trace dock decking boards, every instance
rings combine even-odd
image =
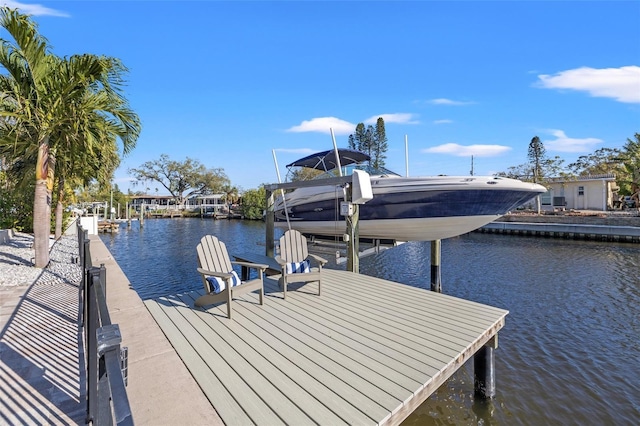
[[[225,423],[231,425],[258,424],[328,424],[398,424],[404,419],[504,326],[508,311],[401,284],[343,271],[323,270],[323,296],[317,296],[317,282],[299,287],[292,285],[285,302],[275,280],[265,278],[265,303],[261,306],[255,293],[236,300],[233,320],[226,319],[225,305],[211,307],[206,311],[192,306],[201,292],[193,292],[144,301],[147,307]]]

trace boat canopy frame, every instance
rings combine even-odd
[[[370,157],[368,154],[355,150],[343,148],[338,148],[338,155],[339,163],[336,158],[335,150],[329,150],[316,153],[295,161],[287,165],[286,168],[297,167],[302,167],[325,171],[329,171],[337,168],[339,164],[343,167],[355,163],[361,163],[365,161],[370,161]]]
[[[293,167],[299,167],[313,169],[325,172],[317,176],[313,177],[313,180],[322,180],[338,176],[336,172],[339,164],[342,167],[344,176],[352,175],[354,169],[362,170],[371,175],[396,176],[400,175],[383,167],[374,168],[371,164],[362,164],[366,162],[370,162],[371,158],[368,154],[360,151],[344,148],[337,148],[339,162],[336,161],[336,157],[335,150],[329,150],[316,153],[295,161],[286,166],[290,174]]]

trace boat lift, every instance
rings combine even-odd
[[[362,171],[357,170],[350,176],[342,176],[328,179],[292,182],[265,185],[267,202],[266,225],[266,254],[269,258],[274,256],[274,240],[275,220],[274,216],[275,193],[279,190],[292,189],[304,187],[322,186],[331,185],[347,187],[347,203],[340,205],[346,219],[346,230],[342,239],[347,245],[347,270],[354,272],[359,272],[359,258],[361,254],[359,247],[360,241],[358,227],[359,205],[371,200],[373,196],[369,175]],[[372,250],[366,250],[362,254],[372,254],[380,250],[381,245],[379,239]],[[318,236],[312,236],[312,241],[322,238]],[[338,256],[338,263],[345,263],[340,261]]]

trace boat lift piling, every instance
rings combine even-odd
[[[438,293],[442,293],[441,276],[441,239],[431,241],[431,290]]]
[[[275,225],[275,213],[274,209],[275,203],[275,197],[274,193],[279,190],[325,185],[340,185],[351,184],[352,176],[332,178],[320,181],[305,181],[293,182],[265,185],[267,207],[265,221],[266,226],[265,233],[265,255],[269,257],[274,257],[274,251],[275,241],[274,237]],[[351,228],[349,232],[349,241],[350,239],[348,254],[349,257],[347,269],[357,273],[348,267],[358,267],[359,263],[356,258],[355,263],[353,259],[357,257],[357,251],[353,251],[353,245],[355,240],[356,247],[359,240],[358,222],[356,218],[356,221],[351,220]]]
[[[275,198],[274,193],[279,190],[292,189],[302,187],[307,187],[333,185],[348,185],[349,201],[345,206],[347,221],[347,234],[348,253],[347,270],[354,272],[359,272],[359,262],[358,255],[359,245],[358,204],[364,203],[373,197],[368,174],[355,170],[353,175],[319,180],[291,182],[265,185],[267,207],[265,221],[266,225],[265,250],[265,255],[273,258],[275,241],[274,237],[275,225]]]
[[[347,226],[346,230],[347,242],[347,262],[346,269],[352,272],[359,273],[359,204],[351,204],[351,206],[346,208],[349,210],[345,216]],[[353,200],[352,186],[350,184],[347,189],[347,200]]]

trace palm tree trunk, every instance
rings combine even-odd
[[[39,144],[38,158],[36,166],[36,183],[34,199],[33,216],[34,245],[35,253],[35,267],[39,268],[43,268],[47,266],[49,262],[49,246],[50,224],[50,208],[51,200],[48,186],[49,170],[49,153],[48,136]]]
[[[55,213],[55,238],[56,240],[60,238],[62,234],[63,216],[63,210],[64,188],[64,179],[59,177],[57,192],[57,201]]]
[[[56,240],[60,238],[62,234],[63,211],[63,204],[61,200],[59,199],[56,206],[55,215],[55,238]]]
[[[46,180],[42,180],[38,179],[36,182],[33,213],[34,246],[35,252],[35,266],[39,268],[45,268],[49,261],[49,229],[50,225],[48,199],[48,193],[46,184]]]

